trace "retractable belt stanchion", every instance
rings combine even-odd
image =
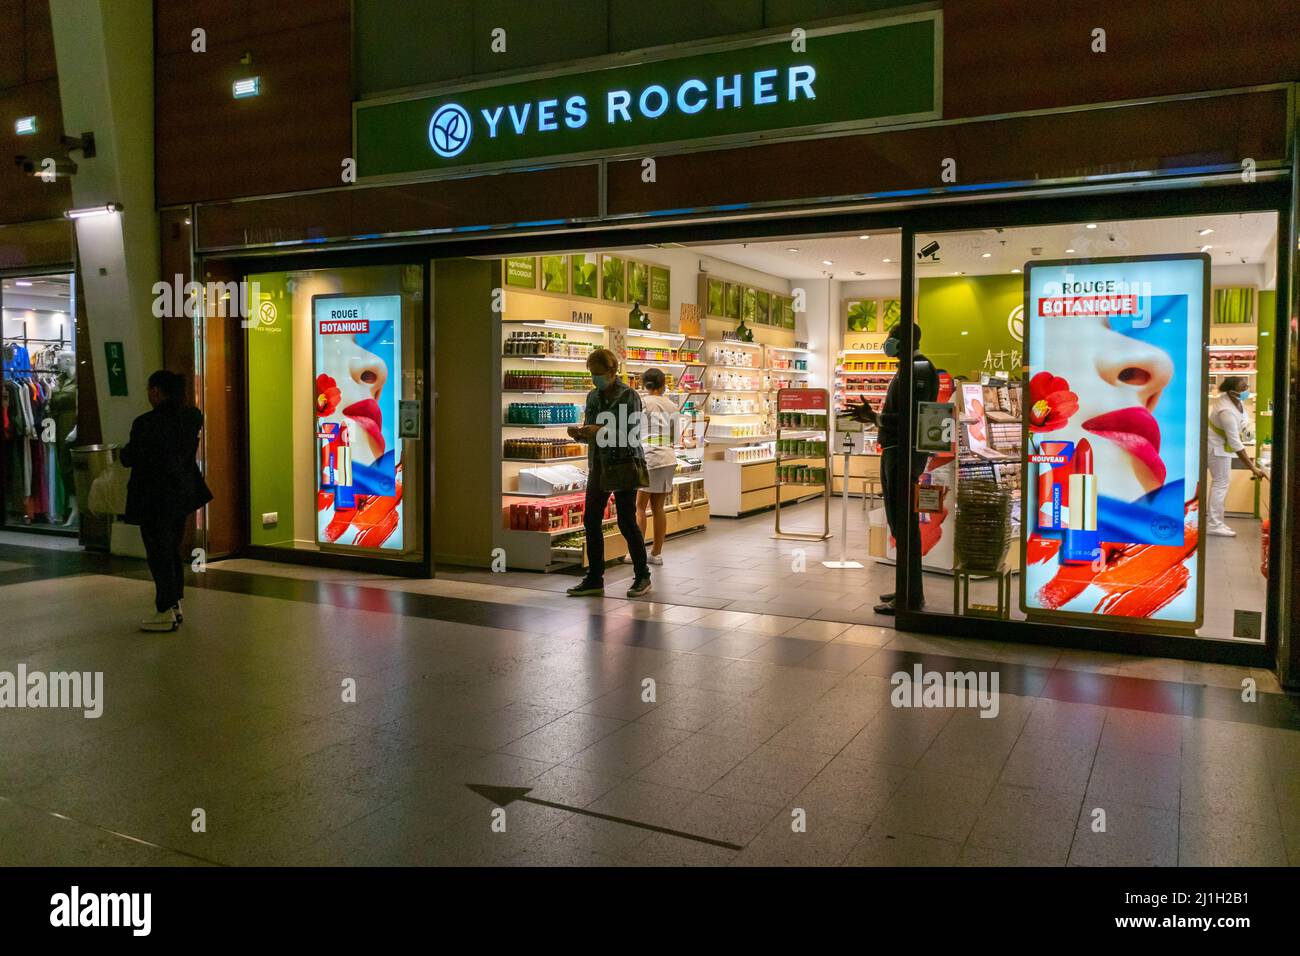
[[[840,557],[839,561],[822,561],[824,567],[839,569],[862,569],[864,565],[856,561],[849,561],[846,556],[847,542],[847,518],[849,505],[850,457],[854,444],[851,432],[845,432],[842,443],[844,460],[841,516]]]

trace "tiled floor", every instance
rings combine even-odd
[[[850,499],[846,556],[863,564],[863,569],[827,569],[820,562],[840,559],[840,498],[830,504],[831,538],[820,542],[773,539],[774,520],[771,511],[738,519],[712,518],[706,531],[682,535],[665,543],[665,565],[653,568],[655,600],[765,614],[889,626],[892,622],[872,611],[881,594],[895,590],[895,568],[867,554],[867,515],[858,499]],[[1267,581],[1260,572],[1260,521],[1230,517],[1229,524],[1239,533],[1236,538],[1207,537],[1206,568],[1215,585],[1207,590],[1201,636],[1236,637],[1234,611],[1264,612]],[[450,579],[510,585],[531,589],[562,590],[574,583],[567,574],[448,572]],[[923,576],[928,611],[950,613],[953,607],[953,577],[929,570]],[[793,531],[821,531],[823,510],[820,500],[782,510],[783,529]],[[631,568],[621,566],[606,575],[607,593],[622,595],[631,581]],[[996,604],[994,582],[974,580],[969,599],[975,603]],[[1013,600],[1013,618],[1025,619]]]
[[[959,865],[1300,864],[1300,707],[1263,671],[897,633],[885,626],[778,612],[781,602],[736,599],[719,608],[667,601],[667,580],[657,602],[576,601],[505,575],[408,581],[253,562],[222,562],[195,578],[179,633],[147,636],[135,630],[152,590],[139,563],[44,550],[0,538],[0,576],[0,669],[103,671],[105,713],[96,720],[68,710],[0,710],[0,864]],[[889,676],[919,664],[925,670],[997,673],[1001,691],[993,720],[970,709],[894,707]],[[1248,677],[1259,684],[1259,703],[1241,703],[1240,685]],[[665,579],[687,562],[677,541]],[[469,785],[526,789],[524,794],[474,790]]]

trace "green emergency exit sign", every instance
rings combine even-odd
[[[651,155],[651,149],[742,142],[765,138],[940,118],[941,11],[929,11],[804,31],[774,31],[771,36],[690,49],[680,56],[558,73],[517,81],[468,84],[356,103],[354,124],[359,174],[372,177],[507,166],[548,159]]]
[[[105,342],[106,366],[110,396],[128,396],[128,390],[126,372],[126,364],[123,343],[119,342]]]

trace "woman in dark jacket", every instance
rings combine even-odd
[[[121,451],[121,463],[130,469],[125,520],[139,526],[156,590],[154,615],[141,622],[142,631],[174,631],[183,619],[181,609],[184,561],[181,552],[184,533],[189,515],[213,499],[195,462],[203,419],[202,412],[184,402],[184,377],[161,369],[148,379],[148,398],[153,409],[134,420],[129,442]]]

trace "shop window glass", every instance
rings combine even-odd
[[[2,412],[2,442],[0,446],[0,472],[4,477],[4,524],[7,528],[77,532],[81,507],[76,497],[71,449],[77,443],[78,401],[74,287],[70,273],[7,278],[0,282],[0,314],[3,334]]]
[[[1275,213],[1039,226],[917,236],[916,312],[922,351],[940,372],[936,402],[918,405],[910,450],[915,481],[912,515],[918,524],[925,611],[1239,640],[1263,639],[1270,486],[1271,453],[1276,297],[1274,282]]]
[[[248,330],[249,541],[255,546],[307,549],[415,561],[423,557],[424,457],[418,411],[423,385],[423,268],[405,265],[258,273],[247,276]]]

